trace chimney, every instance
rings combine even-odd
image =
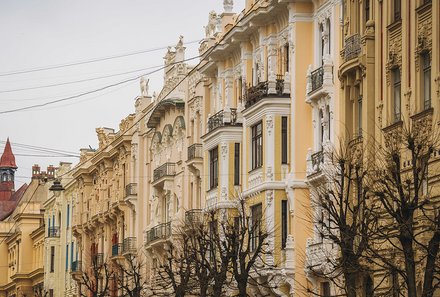
[[[49,165],[47,168],[47,175],[48,179],[54,179],[55,175],[55,167],[53,165]]]
[[[37,179],[41,176],[40,167],[38,164],[34,164],[32,167],[32,179]]]

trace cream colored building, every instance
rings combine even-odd
[[[56,179],[49,189],[50,193],[47,199],[43,204],[44,209],[45,233],[45,240],[44,245],[45,249],[44,260],[44,291],[50,296],[77,296],[77,287],[76,283],[71,276],[72,265],[77,259],[77,248],[76,241],[72,234],[72,215],[74,212],[74,207],[77,197],[76,181],[72,178],[72,169],[70,163],[61,163],[55,172]]]

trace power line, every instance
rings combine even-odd
[[[152,69],[164,66],[162,65],[155,65],[157,66],[152,66],[141,69],[119,73],[109,75],[94,77],[91,78],[72,81],[58,83],[45,85],[30,87],[14,89],[6,90],[0,90],[0,93],[10,93],[14,92],[31,90],[47,88],[61,86],[79,83],[86,82],[103,79],[128,74],[134,73],[151,69]]]
[[[27,144],[23,144],[14,142],[10,142],[11,144],[12,145],[18,147],[16,148],[21,148],[31,150],[46,152],[55,153],[65,154],[69,155],[73,155],[77,156],[79,154],[75,152],[73,152],[62,150],[44,147],[31,145]],[[2,140],[0,140],[0,143],[6,143],[6,141]]]
[[[157,72],[162,70],[169,66],[169,65],[160,68],[144,74],[115,83],[96,89],[89,91],[66,97],[54,100],[39,104],[8,110],[0,111],[0,114],[4,114],[28,110],[53,104],[65,101],[71,100],[104,90],[120,85],[137,80],[144,76],[150,75]],[[197,56],[173,63],[174,64],[188,61],[196,59],[202,57],[199,55]],[[193,71],[191,69],[190,73]]]
[[[123,54],[115,55],[99,58],[92,59],[81,61],[72,62],[63,64],[48,66],[39,67],[31,69],[19,70],[4,73],[0,73],[0,77],[15,75],[28,73],[39,72],[49,70],[75,66],[92,63],[115,59],[136,55],[145,53],[152,52],[165,49],[169,47],[169,46],[164,46],[137,51]],[[184,44],[191,44],[200,42],[200,40],[193,40]]]

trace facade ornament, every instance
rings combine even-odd
[[[270,115],[268,117],[267,115],[266,122],[266,127],[268,135],[270,136],[272,133],[274,125],[273,121],[273,117],[274,116]]]
[[[221,189],[221,201],[225,201],[228,200],[228,192],[226,187],[224,185]]]
[[[233,0],[224,0],[223,3],[224,12],[229,13],[231,13],[233,10]]]
[[[266,170],[266,177],[268,181],[273,181],[274,174],[273,171],[272,166],[268,166]]]
[[[272,204],[274,196],[274,194],[273,190],[270,190],[266,191],[266,207],[270,207]]]
[[[223,142],[221,144],[221,149],[220,147],[221,153],[221,157],[222,155],[223,160],[225,160],[228,154],[228,147],[227,143]]]
[[[149,84],[149,79],[145,80],[144,77],[141,77],[140,82],[141,93],[142,97],[146,97],[148,96]]]

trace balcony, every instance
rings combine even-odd
[[[357,58],[361,52],[361,46],[360,37],[358,33],[352,35],[345,39],[345,45],[343,49],[343,53],[344,61],[348,61],[352,59]]]
[[[153,183],[157,182],[158,181],[164,177],[171,177],[175,175],[175,163],[171,163],[169,162],[160,166],[154,170],[153,175]]]
[[[48,237],[51,238],[59,238],[60,236],[60,228],[57,226],[51,226],[53,227],[49,227],[48,232]]]
[[[95,253],[97,254],[92,254],[91,258],[93,266],[98,267],[102,266],[104,263],[104,254],[102,253]]]
[[[310,93],[315,91],[323,86],[324,71],[324,67],[322,66],[318,68],[311,72],[311,90],[308,92]]]
[[[324,163],[327,166],[331,166],[332,161],[330,160],[332,157],[331,148],[327,147],[328,143],[327,142],[323,144],[322,150],[313,152],[310,148],[307,154],[307,182],[312,186],[317,186],[321,184],[323,178],[329,178],[328,174],[323,174]]]
[[[199,209],[194,209],[185,212],[185,224],[189,226],[197,225],[202,223],[203,221],[203,210]]]
[[[195,143],[188,147],[188,156],[187,160],[189,161],[198,158],[203,158],[203,149],[202,144],[196,143]]]
[[[145,233],[145,242],[147,245],[152,243],[160,239],[166,239],[170,237],[171,235],[171,222],[166,222],[168,223],[163,223],[156,226],[149,230]]]
[[[124,254],[127,254],[136,253],[137,249],[136,241],[136,237],[128,237],[123,240],[122,250]]]
[[[324,154],[322,150],[311,155],[312,165],[313,171],[316,172],[320,172],[321,170],[321,168],[324,162]]]
[[[207,133],[209,133],[221,127],[228,126],[238,126],[242,124],[237,121],[237,109],[235,108],[232,108],[228,109],[222,110],[213,115],[214,116],[209,117],[207,125]]]
[[[71,263],[71,272],[73,273],[77,273],[82,271],[82,262],[77,260]]]
[[[313,272],[317,273],[321,272],[321,273],[325,271],[327,265],[332,265],[329,263],[334,263],[334,260],[332,260],[335,256],[335,248],[332,243],[322,242],[323,241],[316,242],[310,239],[308,239],[306,247],[306,269],[313,273]]]
[[[290,84],[289,79],[290,75],[286,74],[286,79],[281,75],[276,76],[272,74],[267,82],[261,82],[254,86],[249,87],[244,95],[245,109],[249,108],[256,104],[260,101],[265,98],[272,97],[290,97]]]
[[[117,243],[112,245],[112,257],[116,257],[121,255],[122,253],[122,245],[121,243]]]
[[[130,183],[126,185],[125,190],[125,201],[131,203],[133,203],[137,198],[137,183]]]

